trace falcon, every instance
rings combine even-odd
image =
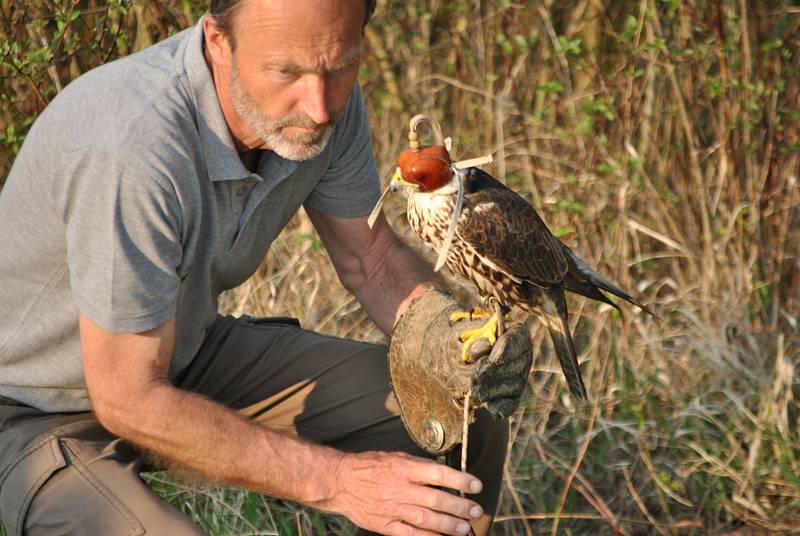
[[[494,343],[506,313],[514,306],[537,317],[547,328],[571,393],[580,400],[585,400],[587,395],[569,328],[565,290],[620,308],[603,293],[608,292],[652,314],[647,307],[596,272],[554,236],[532,206],[504,184],[477,167],[459,169],[452,164],[447,149],[441,145],[429,145],[401,152],[392,182],[393,189],[405,188],[409,191],[407,217],[412,230],[441,254],[446,254],[445,262],[453,274],[473,283],[485,304],[494,306],[494,315],[478,310],[454,318],[488,316],[489,320],[483,327],[462,333],[462,360],[469,361],[469,349],[478,339],[485,338]],[[459,204],[459,189],[464,197]]]

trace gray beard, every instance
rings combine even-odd
[[[338,117],[334,117],[317,132],[302,134],[290,137],[282,135],[282,131],[285,127],[296,126],[308,128],[317,128],[321,127],[306,116],[291,115],[276,121],[270,119],[260,111],[252,97],[240,85],[235,59],[232,66],[230,90],[232,101],[234,108],[248,126],[264,143],[269,148],[281,157],[295,161],[303,161],[312,159],[320,155],[327,145],[333,133],[333,125]]]

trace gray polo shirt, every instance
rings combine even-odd
[[[78,312],[110,332],[140,332],[154,328],[177,314],[177,338],[170,373],[173,378],[192,360],[217,312],[219,294],[242,283],[256,270],[274,238],[303,203],[341,218],[367,215],[378,198],[379,183],[372,155],[367,120],[359,89],[356,85],[328,146],[320,156],[307,162],[292,162],[268,151],[261,154],[257,173],[250,173],[239,160],[222,114],[202,50],[202,25],[198,25],[143,51],[91,71],[67,86],[33,124],[0,195],[0,393],[45,411],[77,411],[90,409],[80,358]]]

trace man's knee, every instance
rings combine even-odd
[[[139,463],[131,448],[120,441],[105,442],[83,441],[49,435],[22,452],[10,465],[0,491],[0,510],[10,535],[73,535],[204,534],[191,520],[163,501],[144,484],[138,475]]]
[[[136,475],[120,474],[113,488],[84,466],[70,465],[58,471],[43,485],[30,504],[24,523],[24,534],[29,535],[110,535],[201,535],[205,533],[186,516],[158,497]]]
[[[24,535],[74,535],[107,534],[112,535],[135,534],[143,534],[144,529],[141,523],[123,501],[126,499],[117,497],[90,475],[86,477],[74,466],[68,466],[58,471],[44,483],[33,499],[24,518]]]

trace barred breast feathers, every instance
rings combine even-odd
[[[442,247],[449,224],[452,218],[455,205],[452,195],[444,195],[436,193],[413,192],[408,199],[408,220],[413,230],[425,241],[438,251]]]
[[[447,260],[448,267],[454,272],[473,282],[483,297],[494,295],[503,302],[516,302],[522,299],[518,289],[514,288],[515,284],[523,284],[522,280],[508,273],[489,258],[481,254],[472,246],[462,240],[457,229]],[[442,247],[446,232],[452,218],[455,205],[453,195],[414,192],[408,198],[408,219],[413,231],[437,251]],[[473,207],[467,201],[462,209],[461,221],[469,220],[464,216],[470,211],[480,213],[494,209],[485,203]]]

